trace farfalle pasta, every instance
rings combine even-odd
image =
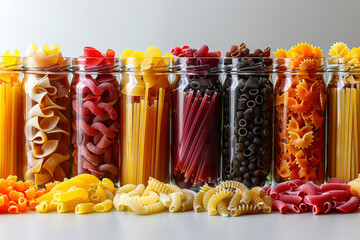
[[[73,119],[72,124],[72,135],[71,139],[73,150],[72,154],[73,158],[72,173],[75,175],[83,173],[89,173],[99,178],[108,178],[116,183],[119,181],[120,155],[120,146],[118,133],[120,128],[120,104],[118,75],[119,65],[115,59],[115,52],[109,49],[104,54],[91,47],[84,47],[84,55],[74,60],[74,78],[71,85],[71,111]]]
[[[63,57],[60,49],[58,45],[54,44],[52,49],[46,44],[38,48],[35,44],[31,44],[27,50],[24,60],[24,66],[25,72],[22,86],[25,98],[24,102],[25,122],[25,129],[26,147],[27,170],[25,174],[25,179],[33,181],[36,185],[43,185],[51,181],[61,181],[65,178],[70,176],[70,152],[69,148],[70,140],[70,126],[69,89],[68,74],[69,60]]]
[[[328,85],[328,110],[327,114],[328,126],[328,173],[329,177],[334,177],[349,181],[355,179],[360,171],[360,160],[359,156],[360,138],[360,74],[359,70],[360,62],[360,48],[353,48],[350,50],[346,44],[341,42],[337,42],[332,45],[329,52],[330,57],[328,60],[328,69],[331,73],[331,79]]]
[[[306,43],[302,43],[292,47],[287,51],[279,48],[274,54],[276,58],[276,68],[277,72],[276,76],[275,97],[275,149],[274,180],[278,182],[296,179],[300,179],[304,181],[313,181],[317,183],[322,183],[325,179],[325,135],[326,89],[323,75],[324,67],[324,62],[321,49],[312,45]]]
[[[20,73],[16,71],[22,67],[22,59],[18,50],[16,48],[12,55],[8,50],[0,59],[0,178],[5,178],[10,175],[15,175],[23,177],[23,165],[22,158],[23,148],[22,144],[23,124],[21,90]]]

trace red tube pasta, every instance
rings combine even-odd
[[[287,206],[283,201],[279,200],[274,200],[273,203],[272,207],[277,210],[282,214],[284,214],[287,210]]]
[[[356,197],[354,196],[352,197],[345,203],[335,208],[338,210],[345,213],[348,213],[353,211],[359,207],[359,199]]]

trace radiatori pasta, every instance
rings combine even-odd
[[[115,208],[119,209],[119,198],[112,198],[118,190],[122,195],[127,191],[134,190],[134,188],[121,188],[116,191],[114,184],[110,179],[104,178],[101,181],[93,175],[87,174],[77,175],[75,178],[55,183],[53,188],[46,193],[36,198],[37,205],[35,210],[39,213],[45,213],[55,211],[59,213],[71,212],[75,212],[75,214],[85,214],[93,212],[109,212],[115,204]]]
[[[174,185],[164,183],[154,178],[150,177],[146,189],[143,184],[136,185],[130,184],[125,185],[118,189],[114,197],[113,204],[118,211],[130,210],[135,213],[141,215],[145,215],[158,213],[168,209],[169,212],[173,213],[181,211],[188,211],[192,209],[195,196],[195,192],[188,190],[183,190]]]
[[[265,190],[259,187],[255,187],[250,190],[244,185],[242,183],[234,181],[224,181],[214,188],[206,187],[197,194],[194,200],[194,212],[200,212],[203,208],[211,215],[216,215],[217,213],[224,217],[228,217],[230,212],[230,216],[238,216],[247,214],[266,213],[271,213],[272,199],[267,196]]]

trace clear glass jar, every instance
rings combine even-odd
[[[24,57],[24,79],[22,85],[24,100],[25,138],[26,138],[25,151],[27,162],[27,169],[25,176],[25,180],[31,180],[38,185],[43,185],[51,181],[61,181],[65,178],[70,178],[70,116],[69,75],[70,59],[58,56],[45,56],[43,57]]]
[[[327,149],[328,163],[328,178],[334,177],[349,181],[356,179],[360,171],[359,149],[360,145],[360,63],[359,58],[330,58],[328,61],[328,70],[330,74],[330,80],[328,86],[328,109],[327,114],[328,118],[328,145]]]
[[[278,182],[296,179],[300,179],[304,181],[312,181],[319,185],[325,181],[325,134],[326,130],[325,126],[326,104],[326,87],[324,79],[325,62],[325,58],[316,58],[303,60],[286,58],[282,59],[276,59],[276,62],[275,107],[275,117],[274,166],[273,170],[274,180]]]
[[[119,68],[120,70],[119,60],[114,58],[81,57],[73,59],[73,80],[71,84],[71,112],[72,120],[71,124],[72,132],[71,136],[72,150],[72,176],[85,173],[91,174],[101,179],[105,177],[111,179],[116,185],[119,181],[120,157],[120,143],[119,139],[120,121],[120,99]]]
[[[19,179],[24,180],[24,166],[22,152],[23,154],[23,146],[22,142],[23,130],[23,124],[21,90],[21,74],[20,70],[22,66],[22,58],[15,56],[0,56],[0,178],[6,178],[10,175],[16,175]]]
[[[222,95],[221,76],[222,58],[176,58],[174,69],[175,79],[172,85],[172,166],[172,176],[173,182],[182,188],[198,188],[206,183],[214,186],[220,178],[221,152],[221,130],[222,108]]]
[[[170,58],[130,58],[123,59],[124,63],[124,71],[122,75],[121,90],[121,126],[120,130],[121,146],[121,185],[128,184],[146,184],[150,176],[155,178],[163,182],[169,182],[170,119],[170,90],[169,73],[172,62]]]
[[[273,58],[257,57],[245,57],[243,58],[226,58],[224,61],[224,70],[226,77],[223,89],[224,105],[223,128],[223,165],[222,176],[224,180],[233,180],[241,182],[250,188],[257,186],[264,186],[269,172],[272,156],[272,149],[273,105],[273,86],[272,82]]]

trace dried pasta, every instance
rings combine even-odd
[[[195,193],[191,190],[184,190],[186,189],[182,190],[184,196],[183,201],[181,204],[180,211],[188,211],[192,209],[193,208],[194,196]]]
[[[93,203],[81,203],[77,205],[76,204],[75,210],[75,214],[84,214],[91,213],[95,211],[94,208],[95,204]]]
[[[217,206],[220,201],[227,198],[231,198],[232,197],[234,192],[230,190],[224,189],[223,189],[213,194],[208,203],[208,211],[209,215],[213,215],[217,214]]]
[[[218,204],[217,205],[217,211],[219,214],[220,215],[224,217],[228,217],[229,213],[228,208],[230,200],[230,198],[225,198],[221,200],[220,200]]]
[[[113,206],[113,201],[109,199],[107,199],[102,202],[97,204],[92,208],[97,212],[107,212],[111,210]]]
[[[170,204],[169,210],[171,213],[176,212],[180,209],[182,200],[183,194],[182,192],[173,192],[175,193],[170,193],[169,195],[171,199],[171,206]]]
[[[159,201],[159,196],[156,192],[150,191],[149,196],[144,197],[138,196],[133,196],[132,199],[133,199],[138,203],[143,206],[148,205],[149,205],[153,204]]]
[[[199,192],[195,197],[194,199],[193,208],[195,212],[201,212],[203,208],[203,199],[206,192],[212,188],[206,184],[203,186],[202,186]]]
[[[160,202],[162,202],[165,207],[169,208],[171,204],[171,197],[170,199],[169,195],[162,193],[160,193],[160,197],[159,198]]]
[[[236,191],[232,198],[231,199],[230,203],[229,201],[229,206],[228,208],[229,210],[237,208],[240,204],[241,198],[242,200],[242,195],[241,191]]]
[[[218,189],[214,188],[212,188],[206,192],[203,198],[203,206],[206,212],[208,209],[208,204],[211,197],[216,193],[217,193]]]
[[[261,211],[261,207],[252,205],[248,205],[242,204],[241,205],[236,208],[237,209],[232,209],[230,212],[231,216],[235,217],[236,216],[251,214],[255,214],[260,212]]]

